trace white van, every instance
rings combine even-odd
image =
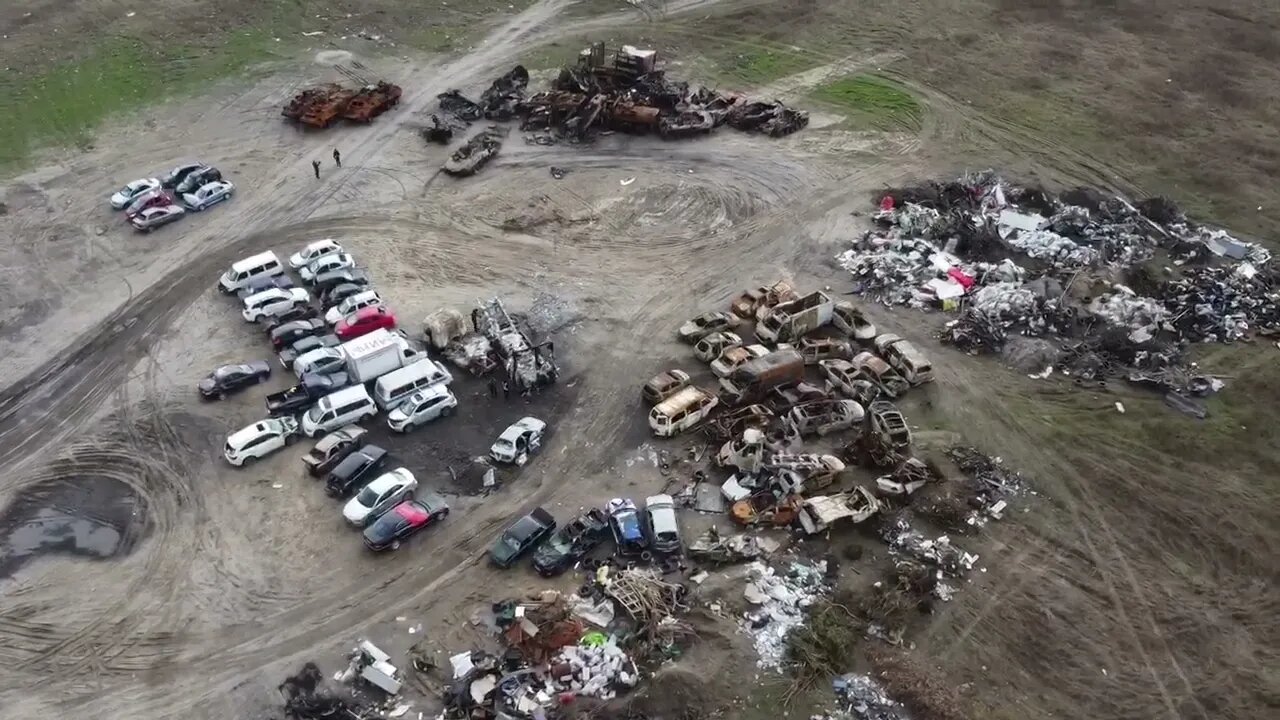
[[[671,437],[701,422],[718,404],[718,398],[694,386],[688,386],[659,403],[649,413],[649,424],[653,433],[661,437]]]
[[[304,288],[271,288],[249,296],[243,300],[244,308],[241,314],[246,322],[255,322],[267,317],[274,317],[289,311],[300,305],[304,305],[310,302],[310,295]]]
[[[363,385],[355,385],[330,394],[324,397],[303,415],[301,425],[303,432],[309,437],[314,437],[345,426],[356,423],[377,413],[377,408]]]
[[[390,410],[418,390],[440,384],[446,385],[452,382],[452,376],[442,365],[428,358],[424,358],[378,378],[374,385],[374,398],[378,406],[385,410]]]
[[[248,285],[252,280],[263,277],[275,276],[284,274],[284,269],[274,252],[268,251],[238,261],[232,264],[231,269],[222,275],[219,282],[220,289],[225,293],[231,293]]]

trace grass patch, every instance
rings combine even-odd
[[[877,76],[861,74],[839,79],[816,89],[811,95],[814,99],[835,105],[849,114],[849,120],[859,126],[869,126],[883,130],[914,130],[920,128],[924,110],[914,96],[896,83]]]
[[[97,47],[83,60],[56,65],[44,73],[17,79],[4,92],[16,101],[9,111],[0,115],[0,167],[20,166],[39,147],[58,144],[85,147],[91,143],[92,133],[105,118],[189,91],[214,80],[244,73],[250,67],[272,57],[275,44],[268,32],[252,30],[232,34],[213,47],[154,46],[134,38],[115,38]]]
[[[734,54],[725,64],[725,73],[736,80],[753,85],[762,85],[816,66],[811,57],[782,48],[771,49],[763,48],[752,48],[751,50]]]

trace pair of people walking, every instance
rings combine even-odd
[[[320,179],[320,170],[321,162],[317,160],[313,160],[312,163],[314,173],[316,178]],[[337,167],[341,169],[341,155],[338,149],[335,148],[332,155]]]

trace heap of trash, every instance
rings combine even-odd
[[[759,562],[753,562],[749,567],[750,580],[744,592],[744,597],[754,608],[740,621],[744,631],[751,636],[758,658],[757,665],[762,668],[779,669],[785,659],[787,650],[787,637],[791,630],[805,623],[807,609],[829,589],[825,583],[826,563],[808,564],[794,561],[785,573],[778,573],[771,567]]]
[[[576,64],[563,68],[548,90],[527,94],[529,73],[520,65],[493,82],[476,103],[454,89],[439,95],[440,113],[446,117],[432,116],[432,126],[423,130],[423,136],[431,142],[447,142],[456,126],[483,119],[498,121],[520,119],[520,130],[533,133],[525,139],[541,145],[559,141],[584,142],[603,132],[653,133],[670,140],[709,133],[725,124],[741,131],[782,137],[808,126],[808,114],[777,102],[754,101],[668,78],[655,51],[626,45],[616,50],[607,50],[601,42],[582,50]],[[480,169],[468,167],[469,173]]]
[[[1101,377],[1099,366],[1120,374],[1177,367],[1191,343],[1238,341],[1256,335],[1280,334],[1280,275],[1265,247],[1190,221],[1168,200],[1157,198],[1135,203],[1082,188],[1057,196],[1036,188],[1019,187],[988,171],[949,182],[890,190],[880,198],[873,227],[836,258],[853,277],[853,292],[887,304],[958,312],[942,334],[943,340],[971,352],[999,352],[1011,336],[1046,337],[1068,346],[1109,330],[1122,331],[1126,342],[1109,341],[1106,356],[1079,368],[1090,377]]]

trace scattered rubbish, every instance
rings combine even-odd
[[[778,542],[755,534],[737,533],[724,537],[713,527],[692,543],[688,549],[689,557],[703,562],[717,564],[729,564],[754,560],[771,554],[777,550]]]
[[[849,674],[835,678],[833,685],[834,692],[843,705],[844,711],[862,720],[908,720],[908,715],[902,705],[889,697],[881,685],[867,675]]]
[[[1116,401],[1114,404],[1115,408],[1119,413],[1124,414],[1126,411],[1125,407],[1122,402]]]
[[[1258,244],[1237,240],[1224,231],[1191,223],[1171,201],[1159,197],[1134,203],[1081,187],[1056,197],[1036,188],[1018,187],[987,171],[952,181],[891,190],[877,199],[876,225],[836,259],[853,276],[854,292],[888,304],[959,312],[942,333],[943,340],[972,353],[1000,351],[1015,338],[1045,338],[1061,355],[1036,366],[1041,380],[1055,368],[1077,379],[1089,380],[1137,371],[1147,373],[1185,368],[1186,349],[1194,342],[1233,342],[1254,335],[1280,332],[1280,294],[1270,252]],[[1160,252],[1179,270],[1159,273],[1146,267]],[[1113,278],[1122,272],[1128,285],[1116,285]]]
[[[636,177],[631,177],[620,181],[620,186],[627,186],[635,182]]]
[[[562,179],[569,173],[566,169],[559,167],[555,166],[551,166],[549,170],[552,177],[556,179]]]
[[[786,654],[786,639],[791,630],[804,622],[806,609],[827,591],[825,581],[826,561],[813,564],[791,563],[785,574],[775,572],[773,568],[756,561],[749,566],[749,582],[744,592],[758,600],[758,607],[747,613],[741,623],[741,627],[751,638],[758,656],[757,665],[762,668],[779,670]]]

